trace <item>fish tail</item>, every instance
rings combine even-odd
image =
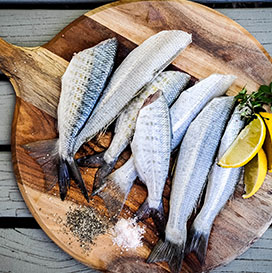
[[[110,175],[104,179],[103,184],[97,191],[92,194],[96,194],[103,199],[104,203],[108,210],[109,214],[112,219],[117,218],[117,217],[120,213],[123,207],[133,183],[125,185],[122,185],[122,188]]]
[[[104,164],[105,164],[104,156],[105,152],[102,152],[102,153],[91,155],[89,155],[76,159],[76,163],[81,167],[87,167],[96,168],[100,167]]]
[[[96,195],[96,191],[97,193],[102,186],[103,188],[103,184],[105,183],[105,178],[110,174],[114,167],[116,162],[116,159],[115,161],[108,163],[104,162],[99,170],[96,172],[94,181],[93,186],[93,194],[91,195]]]
[[[77,184],[81,191],[87,201],[88,202],[89,202],[89,198],[87,189],[85,184],[82,178],[81,174],[77,165],[74,159],[75,158],[70,158],[65,162],[67,163],[69,168],[69,173],[70,171],[71,175],[75,182]]]
[[[66,160],[61,157],[60,156],[59,163],[58,183],[59,182],[60,197],[63,202],[67,194],[67,189],[70,188],[70,177],[68,167]]]
[[[52,139],[50,140],[45,140],[34,142],[27,144],[23,145],[23,148],[27,151],[30,156],[36,160],[36,161],[41,167],[45,176],[45,189],[47,190],[51,190],[56,184],[58,180],[58,168],[60,161],[58,149],[58,139]]]
[[[170,269],[172,273],[179,273],[181,270],[183,260],[184,256],[184,252],[185,244],[177,244],[173,243],[166,239],[167,240],[159,240],[158,242],[153,249],[149,256],[146,263],[150,263],[163,261],[167,261],[169,265]]]
[[[164,238],[165,224],[166,223],[165,218],[163,206],[161,201],[159,208],[150,208],[149,205],[147,198],[135,214],[137,221],[143,220],[150,217],[152,218],[157,229],[162,238],[163,236]]]
[[[188,253],[190,252],[194,252],[196,255],[201,265],[202,265],[205,263],[205,259],[207,250],[209,237],[209,233],[203,232],[204,231],[199,231],[193,227],[192,227],[189,233],[188,238],[188,243],[187,248]]]

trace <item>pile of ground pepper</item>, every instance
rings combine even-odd
[[[87,249],[89,244],[94,244],[94,239],[99,235],[103,234],[107,231],[108,227],[108,219],[99,215],[97,211],[91,207],[79,207],[75,208],[71,208],[66,214],[66,226],[73,234],[77,238],[80,243],[81,247]]]

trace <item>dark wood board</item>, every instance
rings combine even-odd
[[[147,272],[163,272],[168,267],[164,264],[148,265],[143,262],[157,239],[153,224],[149,221],[145,222],[147,231],[143,247],[127,253],[122,253],[112,242],[109,235],[102,235],[97,238],[95,246],[87,253],[83,251],[76,240],[69,244],[71,234],[63,232],[63,221],[56,221],[56,214],[58,219],[64,219],[70,205],[76,206],[81,205],[92,206],[104,210],[103,203],[99,198],[94,198],[88,205],[73,184],[65,202],[59,200],[57,187],[47,193],[44,189],[44,176],[39,166],[25,151],[20,145],[42,139],[50,139],[57,136],[55,124],[56,109],[60,92],[60,79],[73,53],[92,46],[109,37],[117,37],[119,42],[117,64],[121,62],[130,51],[152,34],[164,29],[180,29],[193,34],[193,44],[172,63],[176,69],[185,71],[198,79],[203,78],[212,73],[231,73],[238,77],[228,92],[229,96],[235,94],[246,84],[249,90],[254,90],[261,84],[268,84],[272,79],[272,69],[271,58],[259,43],[243,28],[222,14],[196,3],[181,1],[149,1],[129,2],[116,2],[94,10],[82,16],[68,26],[50,42],[38,48],[23,48],[11,45],[0,39],[0,68],[10,78],[17,96],[16,107],[14,115],[12,135],[12,148],[14,168],[20,190],[31,212],[44,230],[58,245],[75,258],[92,267],[113,272]],[[206,265],[201,269],[194,256],[190,255],[186,258],[183,268],[184,272],[206,271],[228,262],[247,249],[253,241],[260,237],[270,224],[272,217],[271,177],[267,176],[265,183],[255,197],[245,201],[241,198],[242,186],[238,186],[234,197],[216,219],[209,244]],[[126,204],[129,212],[134,212],[143,201],[147,191],[139,184],[135,184]],[[109,145],[112,132],[108,132],[102,139],[93,141],[82,149],[81,153],[102,151]],[[88,189],[92,189],[92,182],[96,169],[92,169],[84,175]],[[126,150],[122,155],[117,167],[124,163],[130,153]]]

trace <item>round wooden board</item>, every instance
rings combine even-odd
[[[147,265],[144,261],[157,240],[154,226],[150,220],[143,223],[146,227],[144,246],[133,251],[123,252],[113,245],[109,234],[98,236],[90,251],[84,251],[77,240],[65,226],[66,213],[71,206],[75,208],[82,205],[95,207],[104,211],[103,203],[97,196],[86,203],[76,186],[72,185],[67,198],[63,203],[59,198],[57,186],[47,193],[44,189],[44,175],[40,167],[26,152],[21,145],[43,139],[50,139],[57,136],[55,124],[56,109],[60,92],[60,78],[74,52],[90,47],[107,38],[115,36],[119,42],[117,64],[119,64],[130,51],[151,35],[163,29],[180,29],[193,34],[193,42],[172,64],[173,68],[187,72],[197,79],[203,78],[213,73],[231,73],[238,77],[228,92],[229,95],[234,95],[246,84],[249,90],[255,90],[261,84],[268,84],[272,79],[272,68],[271,59],[260,44],[249,33],[236,23],[221,14],[201,5],[185,1],[150,1],[130,2],[116,2],[94,10],[82,16],[68,26],[49,43],[39,48],[22,48],[10,45],[0,39],[0,69],[9,76],[17,95],[16,107],[14,115],[12,135],[12,149],[14,168],[20,190],[32,214],[49,237],[65,251],[78,260],[92,267],[111,272],[163,272],[168,269],[167,264]],[[271,177],[268,175],[264,184],[256,196],[247,200],[241,199],[242,185],[238,186],[234,196],[216,219],[212,231],[205,265],[201,268],[193,254],[188,255],[183,265],[183,272],[207,271],[230,261],[247,249],[253,241],[260,237],[270,224],[272,219],[272,204]],[[146,193],[145,188],[137,182],[133,187],[126,204],[127,215],[131,215],[145,199]],[[100,152],[110,144],[111,131],[102,138],[89,143],[82,149],[80,153]],[[83,175],[90,192],[96,169],[91,169]],[[125,151],[117,164],[117,168],[128,159],[130,151]],[[169,198],[169,183],[164,193],[165,198]]]

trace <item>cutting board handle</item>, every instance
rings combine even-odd
[[[56,118],[56,109],[60,92],[60,88],[61,78],[65,71],[68,64],[68,62],[50,51],[42,47],[37,47],[29,48],[12,45],[0,38],[0,69],[10,80],[14,88],[16,95],[31,103],[40,109],[43,110],[52,116]]]
[[[13,60],[15,59],[17,54],[17,50],[16,47],[10,44],[1,38],[0,39],[0,71],[1,69],[3,73],[10,78],[15,72],[16,74],[16,62]]]

